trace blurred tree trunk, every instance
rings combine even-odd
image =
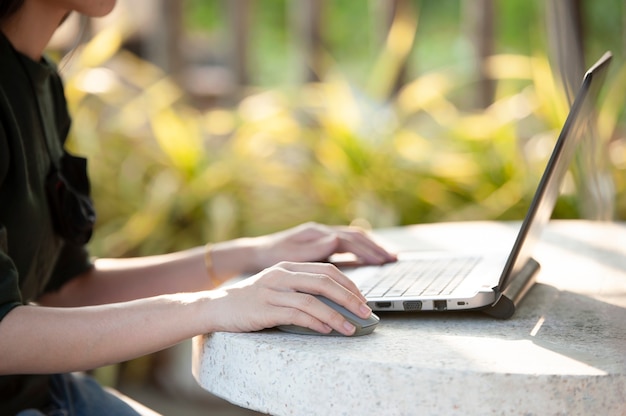
[[[581,0],[551,0],[546,3],[547,11],[547,20],[551,57],[561,80],[570,106],[581,83],[585,70],[584,45],[584,24]],[[608,145],[608,138],[599,137],[594,124],[590,122],[586,131],[586,136],[578,149],[574,169],[574,175],[578,189],[579,207],[582,218],[598,220],[612,220],[614,216],[614,205],[615,189],[609,166]]]
[[[291,29],[294,34],[294,41],[297,73],[299,81],[308,82],[315,82],[320,81],[321,75],[325,72],[325,67],[323,53],[323,44],[321,32],[322,15],[326,2],[323,0],[293,0],[287,3],[288,13]]]
[[[378,59],[370,74],[370,92],[374,97],[385,100],[395,96],[402,86],[406,84],[408,76],[408,61],[414,45],[418,21],[418,14],[413,6],[413,2],[409,0],[391,0],[383,2],[373,0],[370,4],[374,37],[374,44],[377,51],[380,51]]]
[[[581,0],[550,0],[546,3],[548,32],[551,58],[554,62],[566,92],[570,105],[579,86],[585,70],[582,9]]]
[[[381,26],[380,34],[383,45],[389,35],[391,29],[394,22],[399,15],[411,13],[413,12],[410,2],[407,0],[388,0],[390,1],[380,2],[376,3],[377,12],[374,17],[379,19]],[[406,59],[401,65],[397,72],[390,95],[393,96],[406,84],[408,76],[408,64]]]
[[[146,57],[160,67],[166,72],[175,76],[180,73],[183,65],[180,50],[182,36],[183,4],[183,0],[154,0],[156,5],[157,11],[155,15],[155,26],[151,31],[151,35],[146,38]]]
[[[462,5],[464,12],[465,23],[469,38],[473,46],[474,57],[476,66],[478,80],[477,82],[475,104],[478,108],[485,108],[492,104],[495,96],[495,84],[494,80],[490,78],[485,64],[487,59],[494,53],[494,22],[495,6],[493,0],[476,0],[463,2]]]
[[[237,95],[240,95],[242,89],[250,83],[249,68],[249,36],[251,20],[251,0],[226,0],[226,8],[228,19],[227,60],[229,68],[235,80]],[[240,97],[232,97],[236,100]]]

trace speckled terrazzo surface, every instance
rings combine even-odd
[[[357,338],[302,336],[270,330],[249,334],[218,333],[195,338],[193,372],[200,385],[213,393],[241,406],[276,415],[315,415],[518,414],[528,415],[601,413],[611,415],[626,415],[626,225],[581,221],[553,222],[543,239],[536,256],[542,265],[539,282],[527,296],[513,318],[502,322],[479,314],[391,314],[380,314],[382,322],[372,335]],[[513,239],[518,225],[477,222],[421,226],[403,230],[378,230],[377,235],[381,242],[397,250],[409,247],[457,249],[469,246],[495,249]]]

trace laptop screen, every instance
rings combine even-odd
[[[554,148],[517,237],[515,244],[504,269],[497,290],[501,291],[506,288],[514,276],[516,276],[529,260],[537,240],[549,221],[559,195],[562,182],[574,156],[575,151],[592,119],[595,104],[601,87],[606,76],[607,68],[612,56],[610,52],[606,52],[586,73]]]

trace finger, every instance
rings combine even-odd
[[[333,329],[338,332],[348,336],[353,334],[356,328],[338,312],[334,310],[310,294],[295,292],[285,296],[281,296],[278,300],[279,304],[277,309],[278,313],[284,315],[285,323],[306,327],[321,333],[328,333]]]
[[[292,248],[292,255],[294,260],[302,260],[314,258],[322,259],[326,259],[333,254],[338,253],[353,253],[362,263],[369,264],[383,264],[391,261],[395,261],[395,257],[367,238],[367,236],[334,231],[334,232],[320,236],[314,239],[309,240],[304,244],[299,245]]]
[[[328,293],[320,293],[318,286],[331,291],[337,287],[348,290],[352,294],[364,302],[366,300],[355,283],[342,272],[334,265],[329,263],[303,263],[283,262],[276,265],[286,270],[295,273],[299,273],[303,277],[314,279],[301,282],[294,278],[290,278],[287,284],[296,285],[300,288],[295,290],[292,286],[292,290],[300,291],[328,296]],[[301,289],[305,286],[305,291]]]
[[[339,241],[340,239],[339,249],[343,251],[349,251],[356,255],[367,263],[380,264],[397,260],[396,256],[390,253],[379,245],[361,230],[353,228],[345,228],[338,233]]]
[[[278,283],[278,286],[282,285],[289,290],[295,292],[300,292],[324,296],[343,306],[347,309],[364,319],[369,317],[371,313],[371,309],[367,306],[365,297],[360,292],[355,284],[334,266],[330,264],[314,263],[282,263],[278,265],[291,272],[291,276],[283,282]]]
[[[299,259],[309,258],[312,251],[320,254],[320,258],[324,258],[331,254],[341,252],[350,252],[354,254],[364,262],[370,264],[380,264],[388,262],[396,261],[397,257],[387,251],[370,238],[363,229],[352,226],[332,226],[311,222],[302,225],[291,230],[293,241],[307,244],[303,247],[307,249],[300,254],[306,257],[299,257]]]

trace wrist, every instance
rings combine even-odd
[[[254,239],[250,238],[242,238],[233,240],[211,244],[205,247],[205,265],[210,279],[222,283],[234,277],[242,274],[253,273],[258,271]]]
[[[204,259],[205,268],[209,281],[210,287],[216,287],[220,286],[224,281],[218,277],[215,271],[213,261],[213,243],[207,243],[204,247],[204,255],[203,253]]]
[[[196,302],[200,312],[198,315],[201,320],[201,326],[202,330],[199,334],[204,334],[216,332],[221,332],[228,331],[228,325],[226,322],[225,312],[227,315],[228,306],[227,293],[225,290],[217,288],[209,291],[199,292]]]

